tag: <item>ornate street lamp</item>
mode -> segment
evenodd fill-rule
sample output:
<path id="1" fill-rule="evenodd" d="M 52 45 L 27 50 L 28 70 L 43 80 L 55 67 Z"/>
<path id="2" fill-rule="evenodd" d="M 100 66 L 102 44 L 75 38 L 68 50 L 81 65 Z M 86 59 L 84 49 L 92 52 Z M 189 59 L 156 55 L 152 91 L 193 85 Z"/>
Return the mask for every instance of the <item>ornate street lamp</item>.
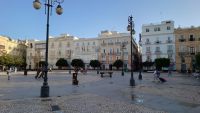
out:
<path id="1" fill-rule="evenodd" d="M 124 49 L 126 49 L 125 44 L 126 43 L 122 43 L 121 47 L 122 51 L 122 60 L 123 64 L 122 67 L 122 71 L 121 75 L 124 76 Z"/>
<path id="2" fill-rule="evenodd" d="M 135 30 L 132 28 L 134 28 L 134 24 L 132 18 L 134 17 L 130 16 L 128 18 L 128 23 L 127 30 L 130 31 L 131 45 L 131 73 L 130 86 L 135 86 L 135 81 L 133 77 L 133 58 L 132 60 L 133 53 L 132 49 L 133 45 L 133 41 L 132 43 L 133 39 L 132 35 L 135 34 Z"/>
<path id="3" fill-rule="evenodd" d="M 140 50 L 139 53 L 139 69 L 140 67 L 139 72 L 138 79 L 141 80 L 142 80 L 142 74 L 141 73 L 142 69 L 142 65 L 141 67 L 142 63 L 141 50 L 141 48 L 138 50 Z M 139 40 L 139 44 L 140 48 L 142 46 L 141 35 L 140 33 L 139 36 L 140 39 Z"/>
<path id="4" fill-rule="evenodd" d="M 45 74 L 44 79 L 43 86 L 41 86 L 41 95 L 39 96 L 44 97 L 49 97 L 49 92 L 48 79 L 47 75 L 48 71 L 48 48 L 49 32 L 49 21 L 50 11 L 50 7 L 52 10 L 52 7 L 56 4 L 54 3 L 58 3 L 58 5 L 56 9 L 56 13 L 59 15 L 61 15 L 63 12 L 63 10 L 60 4 L 64 2 L 64 0 L 42 0 L 46 3 L 44 4 L 45 6 L 45 15 L 46 13 L 46 9 L 47 11 L 47 21 L 46 36 L 46 46 L 45 61 Z M 39 0 L 35 0 L 33 3 L 33 7 L 37 10 L 41 8 L 41 4 Z M 47 6 L 47 10 L 46 8 Z"/>

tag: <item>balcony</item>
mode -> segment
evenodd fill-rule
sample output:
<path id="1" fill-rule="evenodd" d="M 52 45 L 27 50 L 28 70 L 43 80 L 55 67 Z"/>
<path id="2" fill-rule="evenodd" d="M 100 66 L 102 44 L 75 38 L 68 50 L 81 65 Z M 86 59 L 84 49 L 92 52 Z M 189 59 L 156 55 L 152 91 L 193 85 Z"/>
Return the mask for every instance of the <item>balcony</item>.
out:
<path id="1" fill-rule="evenodd" d="M 184 51 L 182 51 L 178 52 L 179 57 L 180 56 L 183 56 L 188 55 L 188 52 Z"/>
<path id="2" fill-rule="evenodd" d="M 128 55 L 128 52 L 125 52 L 122 54 L 127 55 Z"/>
<path id="3" fill-rule="evenodd" d="M 151 44 L 150 42 L 145 42 L 146 45 Z"/>
<path id="4" fill-rule="evenodd" d="M 189 41 L 195 41 L 195 38 L 189 38 Z"/>
<path id="5" fill-rule="evenodd" d="M 155 44 L 160 44 L 162 42 L 160 41 L 155 41 Z"/>
<path id="6" fill-rule="evenodd" d="M 167 50 L 168 55 L 169 54 L 173 54 L 173 50 Z"/>
<path id="7" fill-rule="evenodd" d="M 115 45 L 121 45 L 121 42 L 115 42 Z"/>
<path id="8" fill-rule="evenodd" d="M 146 51 L 146 54 L 151 54 L 151 51 Z"/>
<path id="9" fill-rule="evenodd" d="M 187 40 L 185 39 L 179 39 L 179 42 L 185 42 Z"/>
<path id="10" fill-rule="evenodd" d="M 195 55 L 195 52 L 190 52 L 190 55 Z"/>
<path id="11" fill-rule="evenodd" d="M 101 46 L 106 46 L 108 44 L 104 43 L 101 43 Z"/>
<path id="12" fill-rule="evenodd" d="M 109 42 L 108 45 L 113 45 L 114 43 L 113 42 Z"/>
<path id="13" fill-rule="evenodd" d="M 166 43 L 172 43 L 172 40 L 167 40 Z"/>
<path id="14" fill-rule="evenodd" d="M 101 56 L 106 56 L 106 53 L 101 53 Z"/>
<path id="15" fill-rule="evenodd" d="M 108 53 L 108 55 L 115 55 L 115 53 Z"/>
<path id="16" fill-rule="evenodd" d="M 121 52 L 117 52 L 116 54 L 117 56 L 121 56 Z"/>
<path id="17" fill-rule="evenodd" d="M 160 50 L 156 50 L 155 53 L 156 54 L 161 54 L 161 51 Z"/>

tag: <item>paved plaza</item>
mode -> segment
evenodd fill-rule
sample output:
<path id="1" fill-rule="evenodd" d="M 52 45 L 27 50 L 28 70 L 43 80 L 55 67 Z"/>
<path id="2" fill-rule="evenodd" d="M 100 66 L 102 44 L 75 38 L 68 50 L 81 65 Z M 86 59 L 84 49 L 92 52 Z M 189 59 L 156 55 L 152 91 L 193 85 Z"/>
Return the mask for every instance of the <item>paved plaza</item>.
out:
<path id="1" fill-rule="evenodd" d="M 54 70 L 54 71 L 48 73 L 48 81 L 50 88 L 50 98 L 40 98 L 40 89 L 43 83 L 43 79 L 35 79 L 34 77 L 36 73 L 35 71 L 29 71 L 27 76 L 23 76 L 23 72 L 11 73 L 11 79 L 7 80 L 6 73 L 0 72 L 0 113 L 199 113 L 200 109 L 200 80 L 190 76 L 186 74 L 184 75 L 174 72 L 172 76 L 168 77 L 167 73 L 161 73 L 161 76 L 168 80 L 166 83 L 153 82 L 153 73 L 142 73 L 143 77 L 143 80 L 138 80 L 138 73 L 134 71 L 134 78 L 137 86 L 133 87 L 129 86 L 130 72 L 126 72 L 125 76 L 121 76 L 121 71 L 115 71 L 112 78 L 106 77 L 101 78 L 95 71 L 89 71 L 85 75 L 81 73 L 78 75 L 79 85 L 77 86 L 72 85 L 72 75 L 65 70 L 59 71 Z"/>

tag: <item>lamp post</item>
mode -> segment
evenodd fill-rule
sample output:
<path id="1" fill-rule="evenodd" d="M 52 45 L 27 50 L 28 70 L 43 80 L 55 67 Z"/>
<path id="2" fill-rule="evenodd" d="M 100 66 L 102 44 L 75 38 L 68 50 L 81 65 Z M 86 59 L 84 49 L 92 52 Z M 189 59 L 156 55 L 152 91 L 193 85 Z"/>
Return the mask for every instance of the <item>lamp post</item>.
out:
<path id="1" fill-rule="evenodd" d="M 122 43 L 121 50 L 122 48 L 122 63 L 123 61 L 122 67 L 122 71 L 121 75 L 124 76 L 124 55 L 125 43 Z"/>
<path id="2" fill-rule="evenodd" d="M 141 53 L 141 48 L 138 50 L 140 50 L 139 53 L 139 72 L 138 79 L 141 80 L 142 80 L 142 76 L 141 72 L 142 68 L 141 66 L 142 62 Z M 139 39 L 140 37 L 139 42 L 139 46 L 141 47 L 142 46 L 141 35 L 140 33 L 139 35 Z"/>
<path id="3" fill-rule="evenodd" d="M 39 96 L 44 97 L 49 97 L 49 93 L 48 78 L 47 76 L 48 72 L 48 48 L 49 32 L 49 21 L 50 11 L 50 7 L 52 10 L 53 5 L 56 3 L 58 3 L 58 5 L 56 9 L 56 13 L 59 15 L 61 15 L 63 12 L 63 10 L 60 4 L 64 2 L 64 0 L 42 0 L 46 3 L 44 4 L 45 6 L 45 13 L 47 16 L 46 37 L 46 46 L 45 61 L 45 74 L 44 79 L 43 86 L 41 86 L 41 95 Z M 41 8 L 41 4 L 39 0 L 35 0 L 33 3 L 33 7 L 37 10 Z M 46 12 L 47 9 L 47 14 Z"/>
<path id="4" fill-rule="evenodd" d="M 132 35 L 135 34 L 135 30 L 133 29 L 134 25 L 132 18 L 134 17 L 130 16 L 128 18 L 128 23 L 127 30 L 130 31 L 131 45 L 131 73 L 130 86 L 135 86 L 135 81 L 133 77 L 133 61 L 132 57 L 133 55 L 132 50 L 133 44 L 132 40 L 133 41 Z"/>

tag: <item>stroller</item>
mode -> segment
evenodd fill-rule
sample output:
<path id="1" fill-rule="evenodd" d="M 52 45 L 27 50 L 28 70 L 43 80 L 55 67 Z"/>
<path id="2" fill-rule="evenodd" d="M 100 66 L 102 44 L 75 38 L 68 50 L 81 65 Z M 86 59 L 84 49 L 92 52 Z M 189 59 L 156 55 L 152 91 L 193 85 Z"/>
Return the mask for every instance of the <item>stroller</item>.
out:
<path id="1" fill-rule="evenodd" d="M 167 81 L 167 80 L 161 77 L 158 77 L 161 82 L 163 83 Z"/>

